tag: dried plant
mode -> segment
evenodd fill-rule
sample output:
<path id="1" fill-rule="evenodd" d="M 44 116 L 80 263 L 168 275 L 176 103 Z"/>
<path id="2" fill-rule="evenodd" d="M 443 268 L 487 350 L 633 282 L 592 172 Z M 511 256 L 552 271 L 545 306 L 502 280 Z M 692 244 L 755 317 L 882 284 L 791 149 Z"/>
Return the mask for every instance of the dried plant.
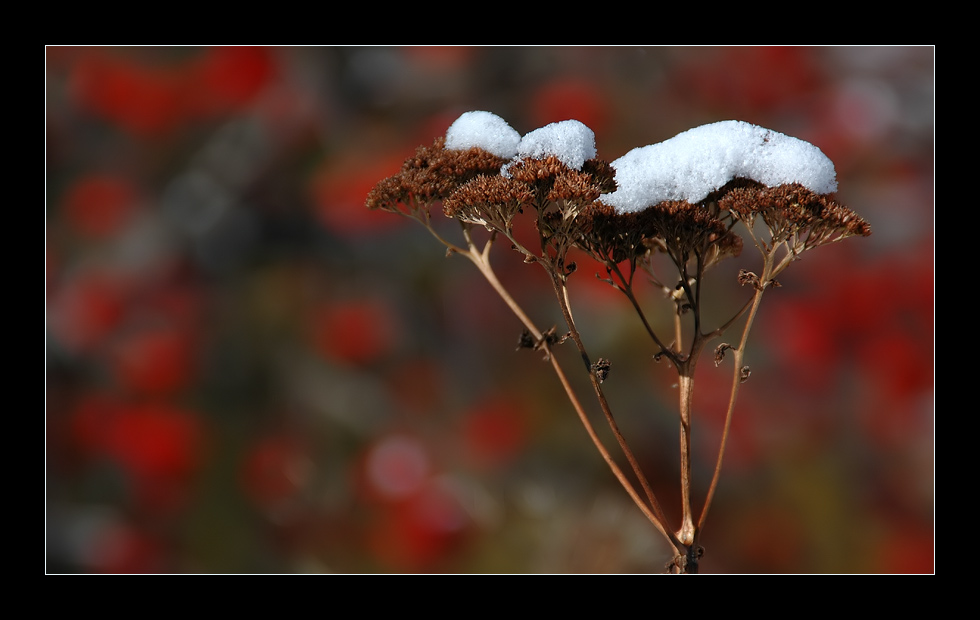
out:
<path id="1" fill-rule="evenodd" d="M 468 258 L 524 325 L 519 346 L 543 351 L 597 450 L 633 501 L 673 548 L 674 556 L 665 567 L 668 572 L 696 574 L 703 549 L 699 541 L 718 482 L 739 389 L 751 374 L 744 358 L 749 335 L 765 292 L 778 285 L 776 277 L 804 252 L 850 237 L 870 235 L 869 223 L 835 201 L 833 194 L 819 194 L 799 183 L 783 183 L 770 186 L 749 178 L 735 177 L 697 201 L 678 199 L 661 200 L 638 209 L 619 209 L 607 200 L 618 187 L 615 166 L 593 157 L 571 166 L 559 153 L 534 149 L 508 157 L 478 147 L 447 148 L 445 138 L 437 138 L 431 147 L 420 147 L 396 175 L 380 181 L 367 197 L 367 207 L 392 212 L 418 221 L 447 248 L 447 254 Z M 611 372 L 612 362 L 591 355 L 573 316 L 568 280 L 582 270 L 568 257 L 572 248 L 582 251 L 599 265 L 605 281 L 624 295 L 653 343 L 656 361 L 666 360 L 678 375 L 682 523 L 677 528 L 671 524 L 614 417 L 602 386 Z M 720 342 L 711 350 L 716 367 L 730 359 L 733 369 L 724 428 L 710 485 L 699 513 L 695 514 L 691 494 L 691 435 L 695 369 L 706 347 L 740 324 L 741 330 L 734 342 Z M 568 332 L 540 328 L 511 296 L 491 266 L 491 248 L 500 240 L 546 272 Z M 703 292 L 709 268 L 728 258 L 741 257 L 743 236 L 757 251 L 762 262 L 757 271 L 741 270 L 737 281 L 749 290 L 749 298 L 718 326 L 704 326 Z M 598 405 L 629 466 L 635 482 L 624 473 L 598 435 L 581 400 L 552 350 L 570 340 L 577 349 Z M 657 334 L 633 287 L 639 271 L 673 301 L 672 334 Z M 432 224 L 433 211 L 437 209 L 460 224 L 461 241 L 446 240 Z M 536 244 L 529 248 L 513 232 L 518 217 L 532 218 L 537 232 Z M 663 276 L 654 269 L 654 257 L 666 255 L 671 275 Z"/>

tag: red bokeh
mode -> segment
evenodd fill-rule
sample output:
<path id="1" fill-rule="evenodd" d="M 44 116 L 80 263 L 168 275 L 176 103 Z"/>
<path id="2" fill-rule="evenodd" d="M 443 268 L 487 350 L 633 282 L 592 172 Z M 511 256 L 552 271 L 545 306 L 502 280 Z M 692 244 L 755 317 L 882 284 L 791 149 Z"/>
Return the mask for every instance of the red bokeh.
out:
<path id="1" fill-rule="evenodd" d="M 309 319 L 312 346 L 328 359 L 350 364 L 363 365 L 378 361 L 391 351 L 397 343 L 398 325 L 389 307 L 379 299 L 364 298 L 324 303 L 314 308 Z"/>
<path id="2" fill-rule="evenodd" d="M 393 504 L 378 512 L 368 529 L 368 545 L 377 561 L 387 570 L 401 572 L 429 572 L 443 569 L 466 540 L 468 528 L 467 518 L 457 498 L 446 485 L 437 479 L 432 479 L 404 501 Z"/>
<path id="3" fill-rule="evenodd" d="M 306 488 L 311 463 L 306 442 L 289 433 L 280 432 L 259 437 L 249 451 L 242 469 L 242 484 L 247 495 L 262 511 L 273 512 L 283 507 L 296 498 Z"/>
<path id="4" fill-rule="evenodd" d="M 702 48 L 685 58 L 671 75 L 673 83 L 671 90 L 681 99 L 725 108 L 726 114 L 754 123 L 754 116 L 771 112 L 778 108 L 802 104 L 816 91 L 826 85 L 825 76 L 815 63 L 815 57 L 804 47 L 764 46 L 760 47 L 728 47 Z"/>
<path id="5" fill-rule="evenodd" d="M 916 523 L 902 524 L 883 536 L 872 557 L 873 565 L 870 569 L 874 572 L 897 574 L 919 574 L 935 572 L 935 537 L 926 525 Z"/>
<path id="6" fill-rule="evenodd" d="M 606 131 L 610 114 L 610 107 L 600 87 L 591 80 L 576 78 L 562 78 L 539 86 L 530 104 L 530 119 L 533 127 L 541 127 L 551 123 L 574 119 L 583 123 L 595 133 L 598 140 Z"/>
<path id="7" fill-rule="evenodd" d="M 403 162 L 415 149 L 411 148 L 400 151 L 393 149 L 387 152 L 345 156 L 340 160 L 327 159 L 311 179 L 310 190 L 318 219 L 328 229 L 337 234 L 356 236 L 375 231 L 386 230 L 404 223 L 404 218 L 382 211 L 366 209 L 364 205 L 369 191 L 382 179 L 395 174 L 400 170 Z"/>
<path id="8" fill-rule="evenodd" d="M 931 255 L 931 243 L 917 251 L 879 258 L 873 262 L 854 262 L 840 249 L 824 251 L 825 271 L 810 274 L 804 268 L 788 277 L 819 278 L 811 287 L 822 292 L 819 296 L 800 293 L 796 298 L 776 294 L 766 308 L 766 321 L 758 330 L 782 360 L 782 371 L 798 392 L 817 396 L 823 392 L 822 386 L 834 383 L 836 372 L 859 372 L 863 381 L 858 385 L 855 409 L 871 438 L 886 442 L 897 440 L 922 424 L 923 406 L 931 394 L 934 383 L 933 297 L 934 275 L 931 262 L 921 258 Z M 879 310 L 884 306 L 890 310 L 884 317 Z"/>
<path id="9" fill-rule="evenodd" d="M 89 572 L 105 574 L 142 574 L 163 572 L 169 569 L 170 556 L 169 549 L 171 543 L 153 535 L 130 523 L 120 522 L 108 524 L 98 530 L 89 543 L 90 549 L 83 559 L 85 567 Z"/>
<path id="10" fill-rule="evenodd" d="M 182 81 L 180 72 L 168 67 L 147 67 L 137 61 L 113 54 L 107 50 L 91 49 L 79 57 L 73 67 L 71 84 L 74 96 L 80 104 L 93 113 L 116 124 L 126 131 L 136 136 L 158 136 L 174 130 L 182 119 L 184 107 L 182 103 Z"/>
<path id="11" fill-rule="evenodd" d="M 132 330 L 123 336 L 114 345 L 111 359 L 117 380 L 126 391 L 146 396 L 171 396 L 187 387 L 194 376 L 194 357 L 197 352 L 197 344 L 193 335 L 186 330 L 166 325 Z"/>
<path id="12" fill-rule="evenodd" d="M 504 466 L 520 454 L 527 440 L 528 412 L 515 400 L 499 398 L 481 404 L 464 415 L 461 431 L 465 458 L 474 465 L 485 468 L 492 468 Z"/>
<path id="13" fill-rule="evenodd" d="M 405 432 L 388 432 L 378 437 L 358 458 L 353 480 L 367 516 L 363 518 L 362 531 L 374 562 L 378 563 L 384 571 L 407 572 L 425 572 L 438 570 L 450 562 L 464 543 L 472 526 L 451 479 L 437 462 L 430 446 L 419 437 Z"/>
<path id="14" fill-rule="evenodd" d="M 110 429 L 108 436 L 108 448 L 115 457 L 137 475 L 148 479 L 161 478 L 185 479 L 199 465 L 203 437 L 199 419 L 195 413 L 168 405 L 154 402 L 129 406 L 120 412 Z"/>
<path id="15" fill-rule="evenodd" d="M 211 47 L 206 49 L 197 57 L 193 59 L 186 75 L 187 84 L 185 88 L 193 95 L 191 110 L 196 115 L 208 118 L 229 113 L 250 103 L 276 75 L 274 50 L 263 47 L 236 46 L 232 47 Z"/>
<path id="16" fill-rule="evenodd" d="M 72 230 L 83 237 L 95 240 L 108 239 L 118 234 L 127 224 L 137 205 L 138 191 L 126 177 L 114 174 L 89 174 L 77 179 L 66 191 L 62 199 L 62 207 L 65 219 Z"/>
<path id="17" fill-rule="evenodd" d="M 75 353 L 88 352 L 101 345 L 105 340 L 121 323 L 125 316 L 130 287 L 129 280 L 111 268 L 93 267 L 58 276 L 52 281 L 53 289 L 49 296 L 48 313 L 48 324 L 52 338 L 61 346 Z"/>
<path id="18" fill-rule="evenodd" d="M 92 393 L 84 396 L 72 411 L 68 422 L 73 448 L 79 456 L 83 466 L 96 464 L 102 460 L 108 460 L 123 470 L 131 484 L 131 496 L 135 507 L 155 513 L 165 513 L 181 510 L 188 500 L 191 480 L 201 464 L 204 456 L 204 428 L 198 412 L 155 401 L 126 401 L 109 394 Z"/>
<path id="19" fill-rule="evenodd" d="M 71 74 L 70 84 L 74 98 L 85 109 L 138 138 L 161 138 L 183 127 L 188 123 L 222 114 L 248 103 L 275 74 L 271 49 L 256 47 L 213 47 L 190 52 L 182 48 L 175 48 L 173 58 L 163 61 L 158 58 L 151 60 L 121 54 L 110 48 L 85 48 L 67 60 Z"/>

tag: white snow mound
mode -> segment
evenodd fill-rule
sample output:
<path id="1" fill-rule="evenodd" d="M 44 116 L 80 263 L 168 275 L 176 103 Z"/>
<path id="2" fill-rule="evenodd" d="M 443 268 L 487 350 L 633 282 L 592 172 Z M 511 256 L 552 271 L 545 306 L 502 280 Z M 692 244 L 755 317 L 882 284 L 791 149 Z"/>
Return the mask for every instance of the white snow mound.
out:
<path id="1" fill-rule="evenodd" d="M 616 175 L 617 190 L 602 197 L 602 201 L 622 212 L 635 212 L 666 200 L 684 200 L 694 204 L 735 177 L 748 178 L 769 186 L 798 182 L 818 194 L 832 193 L 837 190 L 836 174 L 833 163 L 816 146 L 804 141 L 742 121 L 721 121 L 691 129 L 663 142 L 634 149 L 611 163 Z"/>
<path id="2" fill-rule="evenodd" d="M 446 133 L 445 148 L 453 150 L 466 150 L 472 147 L 479 147 L 499 157 L 510 159 L 516 156 L 521 137 L 519 133 L 500 117 L 492 113 L 484 111 L 471 111 L 463 114 L 449 127 Z"/>
<path id="3" fill-rule="evenodd" d="M 577 120 L 567 120 L 549 124 L 526 134 L 521 140 L 517 150 L 517 159 L 542 159 L 553 155 L 570 168 L 580 170 L 585 161 L 596 157 L 595 134 L 589 127 Z"/>

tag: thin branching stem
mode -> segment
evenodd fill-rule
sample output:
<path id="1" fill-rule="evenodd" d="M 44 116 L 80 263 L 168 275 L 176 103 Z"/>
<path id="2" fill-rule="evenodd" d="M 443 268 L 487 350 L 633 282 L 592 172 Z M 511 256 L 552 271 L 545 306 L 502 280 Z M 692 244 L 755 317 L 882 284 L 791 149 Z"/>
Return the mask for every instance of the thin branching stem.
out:
<path id="1" fill-rule="evenodd" d="M 603 444 L 561 366 L 541 331 L 527 315 L 498 279 L 489 262 L 489 251 L 496 235 L 491 236 L 482 251 L 478 249 L 467 226 L 462 227 L 468 247 L 463 248 L 445 240 L 435 232 L 427 222 L 420 219 L 435 237 L 452 251 L 466 257 L 473 263 L 495 291 L 513 312 L 536 341 L 540 343 L 569 400 L 593 443 L 617 479 L 643 513 L 668 541 L 678 554 L 683 552 L 684 548 L 671 530 L 662 509 L 642 471 L 611 416 L 611 412 L 595 376 L 589 367 L 589 373 L 602 408 L 626 456 L 645 491 L 649 505 L 644 501 Z M 566 296 L 559 298 L 567 319 L 571 321 Z M 581 347 L 582 354 L 587 363 L 588 358 Z M 573 330 L 574 322 L 569 323 Z"/>
<path id="2" fill-rule="evenodd" d="M 592 367 L 592 363 L 576 326 L 568 303 L 567 288 L 559 275 L 552 270 L 550 273 L 554 289 L 571 337 L 582 358 L 598 401 L 608 424 L 641 485 L 654 512 L 659 520 L 662 531 L 666 533 L 669 540 L 677 549 L 681 544 L 671 531 L 666 517 L 659 502 L 628 443 L 618 427 L 598 378 Z"/>
<path id="3" fill-rule="evenodd" d="M 590 438 L 617 479 L 646 517 L 671 544 L 677 553 L 684 549 L 669 528 L 665 526 L 665 519 L 659 504 L 653 503 L 653 511 L 643 500 L 602 443 L 577 397 L 557 359 L 550 350 L 550 346 L 546 342 L 545 347 L 554 370 L 565 390 L 567 395 L 586 430 Z"/>
<path id="4" fill-rule="evenodd" d="M 750 303 L 747 317 L 738 346 L 734 348 L 734 366 L 732 384 L 721 440 L 714 471 L 698 523 L 698 535 L 702 531 L 708 511 L 712 502 L 719 478 L 724 455 L 740 385 L 745 380 L 742 372 L 747 341 L 765 290 L 772 277 L 774 269 L 774 252 L 763 252 L 764 261 L 762 275 Z"/>
<path id="5" fill-rule="evenodd" d="M 628 281 L 623 275 L 615 263 L 611 263 L 611 270 L 615 272 L 623 283 L 622 286 L 616 286 L 628 299 L 636 312 L 648 334 L 654 342 L 659 348 L 661 353 L 666 356 L 676 365 L 680 361 L 675 353 L 662 342 L 652 328 L 647 319 L 635 295 L 632 285 L 632 274 Z"/>

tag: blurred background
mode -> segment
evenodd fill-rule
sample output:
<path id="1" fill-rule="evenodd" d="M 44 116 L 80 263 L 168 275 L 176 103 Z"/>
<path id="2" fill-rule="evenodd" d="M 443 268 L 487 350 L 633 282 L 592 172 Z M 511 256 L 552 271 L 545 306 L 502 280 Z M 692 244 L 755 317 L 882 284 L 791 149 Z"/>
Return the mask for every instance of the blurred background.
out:
<path id="1" fill-rule="evenodd" d="M 608 161 L 703 123 L 737 118 L 815 143 L 836 163 L 841 201 L 871 222 L 873 235 L 808 252 L 766 297 L 747 352 L 752 378 L 742 386 L 721 482 L 704 531 L 704 573 L 901 573 L 934 571 L 934 49 L 930 47 L 208 47 L 47 47 L 46 52 L 46 571 L 94 573 L 574 573 L 662 572 L 668 548 L 607 470 L 541 354 L 515 348 L 521 327 L 465 258 L 445 258 L 444 248 L 412 221 L 363 208 L 368 190 L 468 109 L 494 111 L 521 133 L 572 117 L 594 129 L 599 157 Z M 590 353 L 613 361 L 605 388 L 622 427 L 674 524 L 680 520 L 675 371 L 655 362 L 636 315 L 581 262 L 572 282 L 575 313 Z M 718 446 L 731 368 L 704 361 L 698 375 L 694 418 L 695 505 L 702 503 Z M 561 323 L 541 270 L 499 246 L 494 254 L 503 280 L 542 328 Z M 750 248 L 711 275 L 718 321 L 748 298 L 733 280 L 739 267 L 759 267 Z M 575 378 L 599 430 L 605 425 L 582 377 Z M 573 350 L 561 350 L 566 371 L 581 375 Z"/>

